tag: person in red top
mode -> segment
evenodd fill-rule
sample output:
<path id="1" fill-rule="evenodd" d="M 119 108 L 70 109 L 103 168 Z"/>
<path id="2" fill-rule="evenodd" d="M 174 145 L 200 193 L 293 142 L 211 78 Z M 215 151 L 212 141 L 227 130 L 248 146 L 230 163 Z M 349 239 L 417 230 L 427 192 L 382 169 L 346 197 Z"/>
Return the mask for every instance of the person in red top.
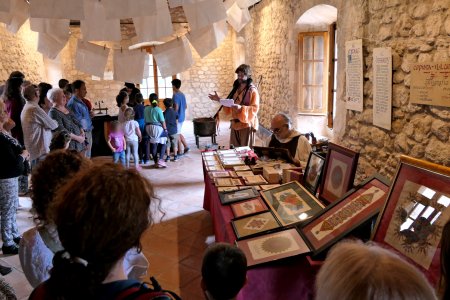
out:
<path id="1" fill-rule="evenodd" d="M 236 147 L 243 146 L 253 146 L 254 140 L 254 133 L 258 130 L 259 124 L 257 115 L 259 110 L 260 102 L 260 98 L 256 87 L 252 82 L 250 65 L 242 64 L 235 71 L 238 77 L 234 84 L 231 92 L 228 97 L 234 99 L 234 103 L 232 107 L 223 107 L 225 113 L 232 116 L 231 121 L 230 144 Z M 220 101 L 220 98 L 216 92 L 212 94 L 207 95 L 211 100 Z"/>

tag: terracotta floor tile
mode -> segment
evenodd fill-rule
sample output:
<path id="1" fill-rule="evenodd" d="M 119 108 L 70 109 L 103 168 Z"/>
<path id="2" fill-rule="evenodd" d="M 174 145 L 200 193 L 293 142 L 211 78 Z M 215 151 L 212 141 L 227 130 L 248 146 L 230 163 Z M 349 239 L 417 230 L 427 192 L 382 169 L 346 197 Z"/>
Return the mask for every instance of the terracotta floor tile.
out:
<path id="1" fill-rule="evenodd" d="M 200 272 L 197 270 L 187 267 L 183 265 L 179 265 L 178 268 L 175 268 L 169 269 L 162 273 L 160 275 L 161 280 L 162 280 L 169 283 L 170 284 L 178 284 L 179 288 L 187 284 L 200 277 Z"/>

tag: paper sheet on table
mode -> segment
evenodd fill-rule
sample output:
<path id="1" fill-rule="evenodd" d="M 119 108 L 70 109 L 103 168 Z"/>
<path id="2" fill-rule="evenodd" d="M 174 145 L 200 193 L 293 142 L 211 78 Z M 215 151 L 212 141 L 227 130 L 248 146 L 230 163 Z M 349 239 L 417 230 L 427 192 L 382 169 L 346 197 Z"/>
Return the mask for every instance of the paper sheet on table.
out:
<path id="1" fill-rule="evenodd" d="M 52 36 L 46 33 L 39 33 L 38 38 L 38 46 L 37 50 L 42 54 L 50 59 L 55 59 L 64 47 L 66 45 L 67 41 L 65 41 L 59 40 Z"/>
<path id="2" fill-rule="evenodd" d="M 83 1 L 77 0 L 31 0 L 30 3 L 30 16 L 34 18 L 40 18 L 63 19 L 71 19 L 80 20 L 84 19 L 84 8 Z"/>
<path id="3" fill-rule="evenodd" d="M 70 20 L 66 19 L 52 19 L 34 18 L 30 18 L 30 30 L 37 32 L 45 33 L 53 37 L 58 40 L 62 41 L 68 41 L 69 37 L 69 32 Z"/>
<path id="4" fill-rule="evenodd" d="M 76 69 L 91 75 L 94 75 L 99 77 L 103 77 L 108 58 L 109 53 L 111 49 L 91 43 L 80 40 L 78 40 L 76 53 L 75 60 L 75 67 Z"/>
<path id="5" fill-rule="evenodd" d="M 85 19 L 80 21 L 80 27 L 84 42 L 85 41 L 120 41 L 121 39 L 120 19 L 106 19 L 106 13 L 103 4 L 97 0 L 84 0 Z"/>
<path id="6" fill-rule="evenodd" d="M 151 16 L 141 17 L 134 17 L 133 21 L 137 36 L 138 40 L 138 43 L 158 40 L 159 38 L 173 34 L 173 28 L 169 8 L 167 4 L 166 0 L 156 0 L 156 8 L 155 15 Z"/>
<path id="7" fill-rule="evenodd" d="M 12 0 L 9 13 L 0 12 L 0 22 L 7 24 L 6 29 L 13 33 L 17 33 L 17 32 L 29 17 L 29 5 L 26 1 L 20 0 Z"/>
<path id="8" fill-rule="evenodd" d="M 227 20 L 229 24 L 233 27 L 236 32 L 239 32 L 251 19 L 250 12 L 249 14 L 248 8 L 243 9 L 239 7 L 237 3 L 234 3 L 227 11 Z"/>
<path id="9" fill-rule="evenodd" d="M 11 9 L 11 0 L 3 0 L 1 1 L 0 2 L 0 12 L 5 12 L 9 13 Z"/>
<path id="10" fill-rule="evenodd" d="M 185 4 L 190 4 L 195 3 L 201 0 L 169 0 L 168 3 L 169 3 L 169 7 L 172 8 L 179 6 L 181 6 Z"/>
<path id="11" fill-rule="evenodd" d="M 206 56 L 220 45 L 220 44 L 225 38 L 228 32 L 228 28 L 225 20 L 222 20 L 211 25 L 195 31 L 191 31 L 190 33 L 186 35 L 192 45 L 196 50 L 200 56 L 202 58 Z"/>
<path id="12" fill-rule="evenodd" d="M 114 80 L 128 82 L 141 82 L 143 78 L 144 72 L 145 56 L 149 55 L 145 51 L 137 50 L 114 50 L 113 55 L 114 75 Z"/>
<path id="13" fill-rule="evenodd" d="M 220 99 L 220 104 L 224 106 L 225 107 L 232 107 L 232 106 L 234 103 L 234 99 Z"/>
<path id="14" fill-rule="evenodd" d="M 261 1 L 262 0 L 236 0 L 237 5 L 241 8 L 243 8 L 241 9 L 247 8 Z"/>
<path id="15" fill-rule="evenodd" d="M 227 18 L 226 10 L 222 0 L 206 0 L 191 4 L 184 4 L 183 7 L 190 29 L 193 31 L 200 29 L 209 25 L 216 22 L 223 20 Z"/>
<path id="16" fill-rule="evenodd" d="M 184 36 L 161 45 L 155 47 L 153 54 L 163 78 L 171 76 L 186 70 L 192 66 L 194 62 L 192 57 L 192 53 L 189 44 L 188 40 Z"/>
<path id="17" fill-rule="evenodd" d="M 102 0 L 101 2 L 104 6 L 106 13 L 106 19 L 125 19 L 135 17 L 149 16 L 155 14 L 156 6 L 155 1 L 143 0 L 130 0 L 126 1 L 122 0 Z"/>

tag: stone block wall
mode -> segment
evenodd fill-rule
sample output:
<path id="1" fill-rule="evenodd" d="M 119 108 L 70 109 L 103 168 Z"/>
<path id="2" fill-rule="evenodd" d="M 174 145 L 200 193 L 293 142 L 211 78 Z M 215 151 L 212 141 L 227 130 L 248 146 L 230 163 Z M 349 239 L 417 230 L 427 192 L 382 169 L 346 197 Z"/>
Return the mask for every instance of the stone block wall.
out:
<path id="1" fill-rule="evenodd" d="M 410 76 L 411 63 L 431 61 L 448 61 L 450 54 L 449 44 L 450 34 L 450 0 L 443 0 L 414 2 L 406 0 L 364 0 L 324 1 L 308 0 L 298 1 L 264 0 L 251 9 L 252 20 L 245 28 L 246 56 L 256 75 L 263 75 L 264 80 L 260 90 L 262 101 L 260 116 L 261 123 L 265 126 L 270 126 L 270 119 L 276 112 L 285 111 L 295 118 L 297 98 L 296 85 L 298 78 L 298 55 L 297 34 L 295 24 L 300 16 L 308 9 L 319 4 L 327 4 L 338 8 L 337 34 L 338 58 L 339 63 L 345 61 L 345 41 L 356 39 L 363 39 L 364 56 L 364 109 L 361 113 L 345 109 L 345 64 L 338 63 L 337 84 L 338 86 L 335 125 L 332 133 L 334 141 L 361 153 L 357 174 L 357 181 L 376 172 L 392 177 L 398 164 L 400 153 L 450 166 L 450 108 L 411 104 L 409 98 Z M 393 109 L 392 130 L 388 131 L 372 125 L 373 94 L 372 89 L 372 54 L 375 47 L 391 47 L 393 51 Z"/>
<path id="2" fill-rule="evenodd" d="M 0 23 L 0 80 L 2 83 L 8 79 L 10 72 L 18 70 L 25 74 L 27 80 L 37 84 L 38 83 L 46 80 L 43 58 L 41 54 L 37 50 L 37 41 L 38 35 L 30 30 L 28 20 L 15 35 L 5 29 L 5 24 Z"/>
<path id="3" fill-rule="evenodd" d="M 230 26 L 228 35 L 219 47 L 202 59 L 195 50 L 191 47 L 195 64 L 188 70 L 180 74 L 182 85 L 181 90 L 186 94 L 188 108 L 187 117 L 190 119 L 201 117 L 212 117 L 217 112 L 219 105 L 208 98 L 208 94 L 217 91 L 218 95 L 225 98 L 231 90 L 233 82 L 236 78 L 234 72 L 236 67 L 233 58 L 236 37 L 234 32 Z"/>

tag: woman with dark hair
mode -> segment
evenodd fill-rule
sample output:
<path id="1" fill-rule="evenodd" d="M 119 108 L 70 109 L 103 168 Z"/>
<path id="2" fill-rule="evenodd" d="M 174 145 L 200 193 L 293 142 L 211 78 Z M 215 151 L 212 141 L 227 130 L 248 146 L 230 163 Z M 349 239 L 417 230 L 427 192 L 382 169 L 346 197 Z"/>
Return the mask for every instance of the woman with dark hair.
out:
<path id="1" fill-rule="evenodd" d="M 123 124 L 124 122 L 125 124 L 126 120 L 124 113 L 128 106 L 127 105 L 129 98 L 128 94 L 125 92 L 121 91 L 116 97 L 116 101 L 117 105 L 119 108 L 118 119 L 119 123 Z"/>
<path id="2" fill-rule="evenodd" d="M 150 157 L 150 147 L 153 158 L 156 167 L 163 168 L 167 166 L 164 160 L 164 156 L 165 152 L 168 133 L 163 112 L 158 106 L 158 94 L 152 93 L 149 98 L 150 98 L 151 106 L 145 107 L 144 114 L 145 121 L 146 125 L 145 129 L 147 134 L 149 138 L 149 142 L 146 143 L 146 153 L 147 157 Z M 157 152 L 160 155 L 158 160 Z"/>
<path id="3" fill-rule="evenodd" d="M 42 82 L 38 84 L 39 92 L 39 106 L 47 113 L 48 113 L 52 106 L 52 105 L 51 101 L 47 98 L 47 94 L 50 89 L 52 89 L 52 85 L 44 82 Z"/>
<path id="4" fill-rule="evenodd" d="M 67 184 L 58 191 L 55 200 L 50 209 L 64 250 L 56 253 L 53 260 L 53 268 L 49 279 L 34 290 L 29 299 L 125 299 L 125 295 L 134 300 L 133 291 L 140 295 L 148 293 L 152 294 L 145 285 L 138 281 L 127 279 L 122 266 L 125 255 L 131 248 L 140 246 L 140 239 L 145 230 L 153 223 L 150 207 L 159 207 L 159 200 L 155 196 L 152 185 L 135 170 L 109 163 L 95 166 L 75 177 Z M 162 293 L 159 299 L 169 299 Z"/>
<path id="5" fill-rule="evenodd" d="M 234 99 L 234 103 L 232 107 L 223 107 L 226 114 L 231 114 L 230 144 L 236 146 L 248 146 L 252 147 L 254 142 L 254 133 L 258 130 L 259 124 L 257 115 L 259 110 L 260 102 L 259 94 L 257 88 L 252 82 L 250 65 L 242 64 L 235 71 L 238 78 L 233 84 L 233 88 L 227 98 L 230 99 Z M 221 101 L 216 91 L 214 94 L 209 94 L 208 97 L 214 101 Z"/>
<path id="6" fill-rule="evenodd" d="M 0 190 L 0 200 L 1 234 L 3 242 L 2 248 L 3 254 L 17 254 L 20 237 L 16 221 L 16 212 L 19 200 L 18 192 L 19 184 L 18 177 L 24 173 L 25 163 L 30 157 L 29 153 L 24 149 L 22 145 L 5 130 L 3 126 L 9 117 L 6 111 L 6 106 L 3 101 L 0 101 Z"/>
<path id="7" fill-rule="evenodd" d="M 31 194 L 32 204 L 32 211 L 36 225 L 37 226 L 24 233 L 20 242 L 19 253 L 19 257 L 22 268 L 27 279 L 33 287 L 48 279 L 54 253 L 62 249 L 56 230 L 54 223 L 48 213 L 48 208 L 53 201 L 56 191 L 79 172 L 87 169 L 91 166 L 90 161 L 80 155 L 76 152 L 60 150 L 51 153 L 34 169 L 32 175 L 33 189 Z"/>
<path id="8" fill-rule="evenodd" d="M 24 79 L 20 77 L 13 77 L 6 80 L 5 90 L 3 96 L 4 102 L 6 106 L 6 111 L 11 119 L 15 122 L 15 126 L 11 130 L 11 136 L 18 140 L 20 144 L 24 145 L 23 137 L 22 126 L 20 118 L 21 113 L 25 104 L 25 100 L 22 95 L 22 86 Z"/>

